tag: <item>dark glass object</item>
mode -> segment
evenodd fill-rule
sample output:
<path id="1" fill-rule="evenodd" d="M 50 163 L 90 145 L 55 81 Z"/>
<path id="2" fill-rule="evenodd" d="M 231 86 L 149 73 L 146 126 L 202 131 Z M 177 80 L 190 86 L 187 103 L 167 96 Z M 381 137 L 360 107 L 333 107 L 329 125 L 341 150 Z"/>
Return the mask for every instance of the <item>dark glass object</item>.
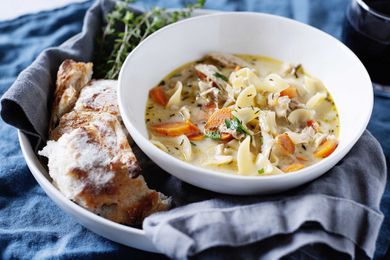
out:
<path id="1" fill-rule="evenodd" d="M 344 42 L 361 60 L 367 69 L 373 82 L 390 86 L 390 0 L 352 0 L 352 1 L 347 11 L 344 23 L 342 38 Z"/>

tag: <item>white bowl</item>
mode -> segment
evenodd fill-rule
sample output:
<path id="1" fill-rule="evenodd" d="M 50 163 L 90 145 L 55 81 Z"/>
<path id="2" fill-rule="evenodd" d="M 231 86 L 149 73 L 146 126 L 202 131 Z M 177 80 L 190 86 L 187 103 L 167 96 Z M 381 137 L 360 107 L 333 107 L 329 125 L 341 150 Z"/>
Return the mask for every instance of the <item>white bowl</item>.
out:
<path id="1" fill-rule="evenodd" d="M 256 13 L 236 13 L 221 13 L 191 18 L 168 26 L 150 36 L 129 54 L 120 72 L 118 97 L 120 112 L 126 127 L 137 144 L 153 161 L 166 171 L 186 182 L 215 192 L 244 195 L 277 192 L 292 188 L 317 178 L 326 172 L 345 156 L 362 134 L 368 123 L 373 108 L 373 93 L 372 86 L 368 73 L 360 61 L 347 47 L 331 36 L 310 26 L 285 18 L 272 15 Z M 149 141 L 144 116 L 148 92 L 167 74 L 182 64 L 198 59 L 212 51 L 247 54 L 262 55 L 294 63 L 301 63 L 309 73 L 321 79 L 332 95 L 338 109 L 340 118 L 340 141 L 336 150 L 327 158 L 314 165 L 292 173 L 270 176 L 242 176 L 222 173 L 198 167 L 182 161 L 158 149 Z"/>

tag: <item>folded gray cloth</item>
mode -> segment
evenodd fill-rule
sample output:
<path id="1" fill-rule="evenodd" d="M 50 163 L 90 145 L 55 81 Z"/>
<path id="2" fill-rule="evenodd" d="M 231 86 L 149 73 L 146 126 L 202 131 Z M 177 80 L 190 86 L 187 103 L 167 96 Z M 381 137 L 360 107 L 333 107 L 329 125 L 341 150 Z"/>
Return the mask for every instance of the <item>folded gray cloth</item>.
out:
<path id="1" fill-rule="evenodd" d="M 143 168 L 145 178 L 151 187 L 163 192 L 173 198 L 176 208 L 167 212 L 155 214 L 146 219 L 143 227 L 157 248 L 170 257 L 179 258 L 197 257 L 202 258 L 220 257 L 227 258 L 257 258 L 274 259 L 284 257 L 308 257 L 325 258 L 336 257 L 369 258 L 373 256 L 376 241 L 383 217 L 378 205 L 384 189 L 386 174 L 384 157 L 379 143 L 366 131 L 362 137 L 347 156 L 327 174 L 308 184 L 287 192 L 275 195 L 243 197 L 222 195 L 200 189 L 187 184 L 164 172 L 155 165 L 138 149 L 134 147 Z M 32 65 L 22 72 L 10 89 L 4 95 L 1 100 L 2 108 L 1 115 L 5 121 L 37 139 L 32 141 L 45 141 L 49 119 L 49 107 L 54 86 L 56 72 L 61 62 L 68 57 L 82 62 L 91 60 L 95 38 L 105 12 L 112 6 L 112 1 L 102 0 L 93 5 L 85 17 L 83 31 L 57 48 L 51 48 L 43 52 Z"/>
<path id="2" fill-rule="evenodd" d="M 201 201 L 150 216 L 144 222 L 143 227 L 149 237 L 160 251 L 174 258 L 183 258 L 200 254 L 203 256 L 256 257 L 267 259 L 277 259 L 287 255 L 301 248 L 300 253 L 305 254 L 305 251 L 317 252 L 315 256 L 329 258 L 329 253 L 339 252 L 342 256 L 349 256 L 353 258 L 372 257 L 374 253 L 376 240 L 383 218 L 379 205 L 386 181 L 386 169 L 384 155 L 378 142 L 367 130 L 347 156 L 325 175 L 310 183 L 277 195 L 244 197 L 220 195 L 214 193 L 200 192 L 200 190 L 177 181 L 174 177 L 165 183 L 160 179 L 159 189 L 183 200 L 179 202 L 181 206 L 194 201 Z M 326 245 L 329 249 L 320 251 L 311 249 L 319 244 Z"/>

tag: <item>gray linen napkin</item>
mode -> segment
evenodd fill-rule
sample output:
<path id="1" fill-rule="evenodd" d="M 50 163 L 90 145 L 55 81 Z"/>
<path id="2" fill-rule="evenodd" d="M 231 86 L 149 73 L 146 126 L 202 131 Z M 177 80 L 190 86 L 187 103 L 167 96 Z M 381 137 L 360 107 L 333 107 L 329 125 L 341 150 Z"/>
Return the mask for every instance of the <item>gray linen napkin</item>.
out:
<path id="1" fill-rule="evenodd" d="M 200 256 L 259 257 L 263 259 L 276 259 L 290 254 L 299 249 L 299 253 L 306 255 L 311 251 L 310 255 L 330 257 L 330 253 L 345 257 L 358 258 L 373 257 L 376 239 L 383 219 L 379 206 L 386 181 L 386 170 L 385 159 L 379 142 L 366 130 L 363 135 L 348 155 L 326 174 L 310 183 L 277 195 L 243 197 L 222 195 L 204 191 L 178 181 L 174 177 L 158 180 L 159 190 L 182 200 L 177 202 L 181 206 L 169 211 L 155 214 L 147 218 L 143 224 L 143 229 L 160 251 L 173 258 L 183 259 L 189 256 Z M 149 174 L 153 170 L 152 166 L 142 161 Z M 312 250 L 320 245 L 328 247 L 324 250 Z"/>
<path id="2" fill-rule="evenodd" d="M 383 192 L 386 176 L 384 156 L 379 143 L 366 131 L 353 149 L 341 162 L 328 173 L 317 180 L 288 192 L 276 195 L 244 197 L 222 195 L 203 190 L 184 183 L 164 172 L 154 164 L 138 149 L 134 147 L 143 168 L 145 177 L 151 187 L 172 196 L 177 208 L 166 212 L 153 215 L 145 220 L 144 229 L 155 245 L 164 253 L 173 258 L 185 258 L 192 256 L 206 258 L 218 256 L 228 258 L 240 257 L 273 259 L 285 256 L 294 257 L 372 257 L 383 216 L 379 209 L 379 202 Z M 57 69 L 61 62 L 68 57 L 82 62 L 91 60 L 96 36 L 104 15 L 113 4 L 110 0 L 96 1 L 86 15 L 82 32 L 58 47 L 45 50 L 34 63 L 22 72 L 14 83 L 1 99 L 2 110 L 1 115 L 4 121 L 29 134 L 33 142 L 38 145 L 45 142 L 49 118 L 49 110 Z"/>

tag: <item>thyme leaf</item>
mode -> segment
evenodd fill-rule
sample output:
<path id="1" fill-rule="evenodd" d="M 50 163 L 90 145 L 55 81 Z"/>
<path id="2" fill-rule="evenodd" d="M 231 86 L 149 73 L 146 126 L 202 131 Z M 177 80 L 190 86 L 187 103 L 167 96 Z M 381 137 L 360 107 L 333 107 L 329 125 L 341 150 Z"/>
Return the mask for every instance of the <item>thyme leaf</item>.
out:
<path id="1" fill-rule="evenodd" d="M 227 118 L 225 121 L 225 125 L 226 125 L 228 129 L 235 130 L 239 133 L 242 133 L 246 135 L 250 135 L 250 134 L 247 129 L 237 117 L 233 117 L 233 119 L 228 122 L 230 123 L 226 124 L 226 122 Z"/>
<path id="2" fill-rule="evenodd" d="M 215 140 L 220 140 L 221 138 L 221 134 L 217 131 L 213 131 L 215 132 L 207 132 L 205 133 L 205 137 L 208 138 Z"/>
<path id="3" fill-rule="evenodd" d="M 231 123 L 229 119 L 225 119 L 225 124 L 228 129 L 230 129 L 231 125 Z"/>
<path id="4" fill-rule="evenodd" d="M 224 75 L 220 73 L 216 72 L 214 75 L 214 76 L 223 80 L 227 82 L 228 82 L 228 78 Z"/>

